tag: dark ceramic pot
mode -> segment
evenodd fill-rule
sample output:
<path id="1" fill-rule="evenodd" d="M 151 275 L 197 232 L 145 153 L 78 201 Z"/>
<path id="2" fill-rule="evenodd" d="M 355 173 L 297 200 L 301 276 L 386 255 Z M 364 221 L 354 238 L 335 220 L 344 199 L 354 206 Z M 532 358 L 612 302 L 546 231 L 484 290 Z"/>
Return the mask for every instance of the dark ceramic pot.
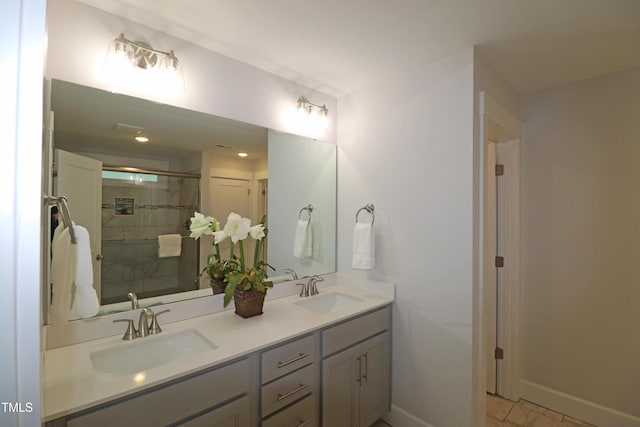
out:
<path id="1" fill-rule="evenodd" d="M 243 318 L 247 318 L 263 314 L 263 308 L 266 292 L 252 291 L 244 291 L 236 289 L 234 295 L 235 313 Z"/>

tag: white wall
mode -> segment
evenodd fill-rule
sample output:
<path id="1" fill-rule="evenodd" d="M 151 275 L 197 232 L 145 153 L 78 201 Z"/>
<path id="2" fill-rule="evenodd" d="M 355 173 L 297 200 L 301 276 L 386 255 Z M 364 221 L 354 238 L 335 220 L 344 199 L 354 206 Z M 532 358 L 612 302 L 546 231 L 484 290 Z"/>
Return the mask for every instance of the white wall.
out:
<path id="1" fill-rule="evenodd" d="M 473 130 L 473 49 L 467 50 L 434 63 L 415 68 L 339 99 L 340 121 L 338 132 L 339 147 L 338 184 L 338 271 L 396 283 L 397 291 L 393 322 L 393 404 L 395 413 L 409 415 L 402 419 L 406 424 L 410 418 L 441 427 L 471 426 L 472 314 Z M 351 269 L 352 234 L 356 210 L 370 202 L 375 204 L 376 268 L 369 272 L 358 272 Z"/>
<path id="2" fill-rule="evenodd" d="M 0 97 L 0 138 L 3 150 L 0 159 L 0 179 L 3 184 L 3 201 L 0 205 L 0 238 L 2 245 L 0 252 L 0 324 L 4 330 L 0 334 L 0 403 L 0 426 L 32 426 L 40 424 L 40 274 L 37 267 L 40 254 L 40 236 L 42 196 L 40 172 L 42 139 L 42 75 L 44 48 L 44 22 L 45 0 L 5 0 L 0 3 L 0 39 L 2 43 L 0 54 L 0 80 L 3 84 L 3 93 Z M 19 404 L 23 412 L 12 412 L 4 404 Z"/>
<path id="3" fill-rule="evenodd" d="M 524 96 L 521 110 L 525 125 L 525 139 L 523 157 L 524 290 L 523 301 L 523 379 L 533 384 L 601 405 L 640 418 L 640 263 L 640 122 L 640 69 L 636 69 Z M 619 420 L 597 425 L 628 425 Z"/>
<path id="4" fill-rule="evenodd" d="M 141 40 L 160 50 L 174 50 L 183 65 L 186 91 L 182 97 L 168 98 L 156 93 L 130 88 L 123 90 L 126 94 L 241 121 L 278 130 L 303 133 L 296 123 L 289 120 L 289 114 L 294 111 L 298 97 L 304 95 L 315 103 L 326 104 L 331 112 L 336 113 L 336 99 L 229 58 L 144 26 L 72 0 L 49 0 L 47 8 L 48 54 L 46 76 L 102 89 L 112 89 L 104 78 L 102 70 L 108 43 L 122 33 L 131 40 Z M 332 116 L 333 127 L 318 135 L 309 135 L 329 141 L 336 141 L 335 117 Z"/>

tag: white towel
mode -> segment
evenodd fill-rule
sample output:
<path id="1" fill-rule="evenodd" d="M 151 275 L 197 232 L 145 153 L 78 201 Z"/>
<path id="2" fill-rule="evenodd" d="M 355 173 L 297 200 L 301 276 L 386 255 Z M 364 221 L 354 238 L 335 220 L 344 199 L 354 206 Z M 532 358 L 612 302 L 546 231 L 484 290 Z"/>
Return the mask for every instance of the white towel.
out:
<path id="1" fill-rule="evenodd" d="M 96 291 L 93 286 L 93 269 L 89 234 L 86 228 L 79 226 L 73 226 L 77 241 L 76 248 L 75 288 L 72 306 L 72 311 L 81 318 L 86 318 L 94 316 L 99 312 L 99 303 Z"/>
<path id="2" fill-rule="evenodd" d="M 66 323 L 69 318 L 71 299 L 71 290 L 73 278 L 74 267 L 74 258 L 73 251 L 76 246 L 71 244 L 69 230 L 59 226 L 60 231 L 56 230 L 56 234 L 52 248 L 51 276 L 52 290 L 52 296 L 49 319 L 49 323 L 53 325 L 60 325 Z"/>
<path id="3" fill-rule="evenodd" d="M 371 270 L 375 265 L 375 235 L 372 223 L 356 223 L 354 230 L 352 267 L 355 269 L 360 269 Z"/>
<path id="4" fill-rule="evenodd" d="M 181 255 L 181 251 L 182 237 L 180 234 L 168 234 L 164 235 L 158 235 L 158 258 L 171 257 L 176 257 Z"/>
<path id="5" fill-rule="evenodd" d="M 312 257 L 313 252 L 313 243 L 312 232 L 309 219 L 306 220 L 298 219 L 296 227 L 294 240 L 293 255 L 298 258 Z"/>

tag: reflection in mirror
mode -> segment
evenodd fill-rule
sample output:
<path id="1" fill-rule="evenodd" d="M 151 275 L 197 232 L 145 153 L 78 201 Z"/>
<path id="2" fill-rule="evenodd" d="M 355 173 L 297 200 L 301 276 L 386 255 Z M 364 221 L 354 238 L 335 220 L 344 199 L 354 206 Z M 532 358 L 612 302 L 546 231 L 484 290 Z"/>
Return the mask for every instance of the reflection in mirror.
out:
<path id="1" fill-rule="evenodd" d="M 269 275 L 276 282 L 293 278 L 285 269 L 292 269 L 301 276 L 335 272 L 335 218 L 336 212 L 335 145 L 292 135 L 273 132 L 257 126 L 61 81 L 53 80 L 51 84 L 51 107 L 55 120 L 53 140 L 55 170 L 53 181 L 53 193 L 67 195 L 73 221 L 90 229 L 95 286 L 101 303 L 100 314 L 129 310 L 133 306 L 128 294 L 134 293 L 141 307 L 213 294 L 208 277 L 195 280 L 212 250 L 210 239 L 195 240 L 189 237 L 188 220 L 196 211 L 213 216 L 223 223 L 230 212 L 236 212 L 256 223 L 266 213 L 269 232 L 265 259 L 277 270 Z M 310 221 L 312 256 L 293 257 L 298 210 L 310 202 L 317 206 Z M 137 142 L 135 137 L 149 138 L 146 142 Z M 247 157 L 238 157 L 239 152 L 247 153 Z"/>

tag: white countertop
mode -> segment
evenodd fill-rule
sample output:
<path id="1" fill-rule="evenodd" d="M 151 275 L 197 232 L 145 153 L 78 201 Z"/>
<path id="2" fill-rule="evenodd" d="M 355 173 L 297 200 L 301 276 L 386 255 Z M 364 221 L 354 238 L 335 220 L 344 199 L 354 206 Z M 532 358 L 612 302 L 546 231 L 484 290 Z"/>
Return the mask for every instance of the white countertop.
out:
<path id="1" fill-rule="evenodd" d="M 130 394 L 197 371 L 223 363 L 371 310 L 391 303 L 394 299 L 394 285 L 339 274 L 330 287 L 319 285 L 321 294 L 338 292 L 364 300 L 351 307 L 326 314 L 319 314 L 293 304 L 302 300 L 297 294 L 265 301 L 264 315 L 243 319 L 230 310 L 163 325 L 161 334 L 131 341 L 122 341 L 122 334 L 105 338 L 57 348 L 45 351 L 43 357 L 43 420 L 48 421 Z M 191 328 L 195 329 L 218 347 L 206 352 L 181 358 L 161 366 L 134 375 L 118 376 L 106 376 L 95 370 L 90 362 L 90 354 L 96 351 L 123 346 L 142 340 L 160 339 L 164 335 Z"/>

